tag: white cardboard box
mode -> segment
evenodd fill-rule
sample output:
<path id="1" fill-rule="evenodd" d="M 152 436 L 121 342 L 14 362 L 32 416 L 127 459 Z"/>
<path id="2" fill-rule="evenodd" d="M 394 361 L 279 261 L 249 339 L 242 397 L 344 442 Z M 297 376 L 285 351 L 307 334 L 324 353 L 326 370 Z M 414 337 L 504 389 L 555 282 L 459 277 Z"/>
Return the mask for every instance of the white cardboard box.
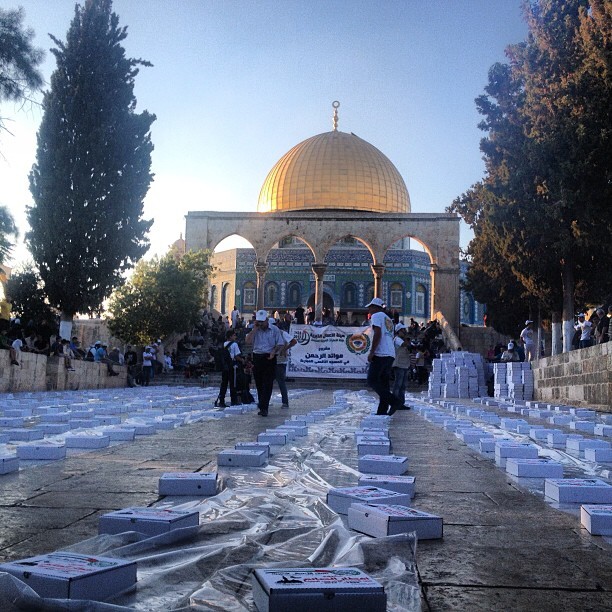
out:
<path id="1" fill-rule="evenodd" d="M 217 466 L 238 467 L 259 467 L 265 465 L 267 460 L 266 453 L 262 450 L 247 450 L 227 449 L 217 454 Z"/>
<path id="2" fill-rule="evenodd" d="M 604 481 L 599 479 L 594 478 L 592 479 L 545 479 L 545 496 L 562 503 L 612 504 L 612 486 Z"/>
<path id="3" fill-rule="evenodd" d="M 135 430 L 121 427 L 111 427 L 113 426 L 101 430 L 105 436 L 108 436 L 110 441 L 133 441 L 135 438 Z"/>
<path id="4" fill-rule="evenodd" d="M 110 440 L 109 435 L 70 435 L 65 437 L 66 447 L 68 448 L 95 449 L 104 448 L 109 446 Z"/>
<path id="5" fill-rule="evenodd" d="M 373 486 L 362 486 L 358 487 L 333 488 L 328 491 L 327 496 L 327 505 L 333 510 L 339 514 L 347 514 L 351 503 L 359 502 L 381 504 L 391 504 L 407 506 L 410 504 L 410 495 Z"/>
<path id="6" fill-rule="evenodd" d="M 563 479 L 563 464 L 547 459 L 532 459 L 508 458 L 506 461 L 506 472 L 511 475 L 518 477 L 531 478 L 552 478 Z"/>
<path id="7" fill-rule="evenodd" d="M 532 444 L 515 442 L 500 442 L 496 442 L 495 449 L 496 458 L 538 458 L 538 448 Z"/>
<path id="8" fill-rule="evenodd" d="M 289 430 L 293 430 L 298 437 L 304 437 L 308 435 L 308 427 L 305 425 L 296 424 L 288 423 L 283 424 L 277 427 L 278 430 L 283 430 L 287 429 Z"/>
<path id="9" fill-rule="evenodd" d="M 147 535 L 153 536 L 169 532 L 177 529 L 199 525 L 199 512 L 195 511 L 141 507 L 134 507 L 116 511 L 102 515 L 99 520 L 99 534 L 115 534 L 133 531 Z"/>
<path id="10" fill-rule="evenodd" d="M 367 475 L 361 475 L 358 482 L 358 486 L 372 486 L 400 493 L 406 494 L 413 498 L 415 494 L 415 484 L 416 478 L 413 476 L 400 476 L 386 475 L 371 474 Z"/>
<path id="11" fill-rule="evenodd" d="M 66 457 L 66 448 L 64 444 L 50 444 L 40 443 L 38 444 L 24 444 L 17 447 L 16 450 L 17 457 L 22 460 L 58 460 Z"/>
<path id="12" fill-rule="evenodd" d="M 216 495 L 218 486 L 217 472 L 204 473 L 206 472 L 175 472 L 173 473 L 166 473 L 161 476 L 159 480 L 159 495 L 198 496 L 211 496 Z"/>
<path id="13" fill-rule="evenodd" d="M 266 442 L 272 445 L 281 446 L 287 443 L 287 433 L 277 432 L 273 433 L 267 432 L 263 432 L 257 435 L 257 442 Z"/>
<path id="14" fill-rule="evenodd" d="M 390 440 L 385 441 L 384 439 L 368 438 L 360 437 L 357 443 L 358 456 L 371 455 L 390 455 Z"/>
<path id="15" fill-rule="evenodd" d="M 58 551 L 0 565 L 0 571 L 13 575 L 33 589 L 42 598 L 105 600 L 127 589 L 135 584 L 137 579 L 137 569 L 135 561 Z"/>
<path id="16" fill-rule="evenodd" d="M 235 450 L 249 450 L 264 451 L 265 457 L 267 460 L 270 455 L 270 444 L 265 442 L 239 442 L 235 444 Z"/>
<path id="17" fill-rule="evenodd" d="M 0 455 L 0 475 L 7 474 L 13 472 L 18 471 L 19 467 L 19 458 L 15 455 Z"/>
<path id="18" fill-rule="evenodd" d="M 568 438 L 566 442 L 566 448 L 568 451 L 579 452 L 584 452 L 588 448 L 606 448 L 608 449 L 612 447 L 609 442 L 603 440 L 599 440 L 582 438 L 581 439 L 575 438 Z"/>
<path id="19" fill-rule="evenodd" d="M 586 460 L 599 462 L 608 463 L 612 462 L 612 448 L 586 448 L 584 451 L 585 458 Z"/>
<path id="20" fill-rule="evenodd" d="M 253 596 L 254 602 L 259 612 L 324 612 L 386 612 L 386 597 L 383 586 L 357 568 L 274 568 L 272 569 L 256 569 L 252 576 Z"/>
<path id="21" fill-rule="evenodd" d="M 373 474 L 396 475 L 402 475 L 408 470 L 408 458 L 403 456 L 391 455 L 365 455 L 358 458 L 358 468 L 360 472 Z"/>
<path id="22" fill-rule="evenodd" d="M 2 433 L 8 434 L 10 442 L 17 441 L 23 441 L 28 442 L 38 440 L 42 440 L 44 437 L 44 432 L 35 429 L 21 428 L 15 428 L 13 429 L 8 429 Z"/>
<path id="23" fill-rule="evenodd" d="M 443 537 L 443 521 L 441 517 L 404 506 L 387 504 L 372 504 L 352 503 L 348 511 L 348 527 L 374 537 L 385 537 L 415 531 L 418 539 L 438 539 Z"/>
<path id="24" fill-rule="evenodd" d="M 581 524 L 593 535 L 612 536 L 612 505 L 595 505 L 587 504 L 581 506 Z"/>

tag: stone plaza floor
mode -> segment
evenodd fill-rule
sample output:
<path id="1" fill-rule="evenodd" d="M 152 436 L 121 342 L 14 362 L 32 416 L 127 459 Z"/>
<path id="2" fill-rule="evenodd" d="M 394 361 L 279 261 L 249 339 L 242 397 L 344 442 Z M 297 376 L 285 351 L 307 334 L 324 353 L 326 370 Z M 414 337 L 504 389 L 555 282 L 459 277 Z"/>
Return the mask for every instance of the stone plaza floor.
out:
<path id="1" fill-rule="evenodd" d="M 254 610 L 248 581 L 228 574 L 227 568 L 242 568 L 277 562 L 295 566 L 301 557 L 319 567 L 339 559 L 358 561 L 365 554 L 374 568 L 396 553 L 403 544 L 359 538 L 363 548 L 354 548 L 354 536 L 324 503 L 326 487 L 357 485 L 357 457 L 352 433 L 377 402 L 369 391 L 322 389 L 299 390 L 296 382 L 290 392 L 290 410 L 281 410 L 278 395 L 267 419 L 250 412 L 218 418 L 195 418 L 187 424 L 93 451 L 76 451 L 59 461 L 25 461 L 18 472 L 0 476 L 0 564 L 62 549 L 91 554 L 109 554 L 138 560 L 138 582 L 136 590 L 96 609 L 175 610 Z M 612 610 L 612 538 L 592 536 L 581 525 L 578 505 L 559 506 L 543 499 L 542 486 L 508 476 L 490 455 L 460 441 L 455 435 L 412 411 L 399 411 L 391 418 L 390 435 L 394 454 L 409 457 L 408 474 L 416 477 L 416 494 L 412 507 L 444 517 L 444 539 L 419 541 L 416 547 L 416 567 L 410 568 L 410 554 L 398 556 L 406 562 L 406 572 L 414 569 L 414 584 L 389 568 L 380 571 L 390 594 L 388 610 L 567 610 Z M 194 500 L 158 496 L 158 478 L 165 472 L 217 471 L 216 454 L 238 442 L 254 440 L 261 431 L 278 425 L 291 416 L 338 404 L 340 398 L 348 399 L 343 411 L 311 427 L 308 437 L 290 442 L 265 471 L 219 468 L 223 489 L 217 497 Z M 136 535 L 98 536 L 99 516 L 116 509 L 155 505 L 199 509 L 201 517 L 199 532 L 183 542 L 160 540 L 153 545 Z M 139 404 L 143 414 L 150 417 L 172 397 L 181 397 L 181 388 L 147 388 L 147 399 Z M 193 410 L 212 411 L 216 388 L 184 391 Z M 65 407 L 74 399 L 81 409 L 105 403 L 97 395 L 63 394 L 57 404 Z M 139 402 L 138 390 L 111 390 L 115 403 Z M 0 610 L 34 609 L 10 607 L 5 582 L 0 582 Z M 580 462 L 571 463 L 570 475 L 578 477 Z M 598 476 L 610 481 L 609 471 L 600 470 Z"/>

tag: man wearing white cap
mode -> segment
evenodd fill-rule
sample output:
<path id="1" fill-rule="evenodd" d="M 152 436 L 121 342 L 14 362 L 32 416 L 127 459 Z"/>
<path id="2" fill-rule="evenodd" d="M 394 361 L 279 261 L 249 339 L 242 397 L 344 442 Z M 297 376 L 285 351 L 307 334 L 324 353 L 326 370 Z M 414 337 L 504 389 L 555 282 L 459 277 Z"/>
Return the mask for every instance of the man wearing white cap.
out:
<path id="1" fill-rule="evenodd" d="M 533 338 L 534 331 L 533 328 L 533 320 L 525 320 L 525 328 L 521 331 L 520 338 L 524 344 L 525 358 L 526 361 L 530 361 L 534 360 L 537 356 L 534 339 Z"/>
<path id="2" fill-rule="evenodd" d="M 402 405 L 405 398 L 405 390 L 411 365 L 410 346 L 410 341 L 407 334 L 407 328 L 402 322 L 395 325 L 395 336 L 394 340 L 395 348 L 395 359 L 393 363 L 393 368 L 395 376 L 393 390 L 393 395 L 402 401 Z"/>
<path id="3" fill-rule="evenodd" d="M 269 403 L 276 374 L 276 355 L 285 347 L 285 342 L 280 330 L 275 325 L 270 327 L 267 310 L 257 310 L 255 317 L 255 323 L 253 329 L 246 335 L 245 342 L 253 345 L 253 355 L 254 375 L 258 396 L 259 416 L 268 416 Z"/>
<path id="4" fill-rule="evenodd" d="M 377 415 L 392 414 L 399 408 L 403 407 L 403 398 L 399 399 L 392 394 L 389 389 L 391 371 L 395 356 L 395 348 L 393 336 L 394 327 L 393 320 L 384 313 L 384 302 L 379 298 L 375 297 L 366 306 L 369 311 L 372 330 L 372 342 L 368 358 L 369 364 L 367 382 L 379 397 L 379 403 L 377 411 Z"/>
<path id="5" fill-rule="evenodd" d="M 585 348 L 591 346 L 592 342 L 591 340 L 592 328 L 592 324 L 590 320 L 586 320 L 585 314 L 582 313 L 578 315 L 578 322 L 575 326 L 575 330 L 580 330 L 581 334 L 579 344 L 579 348 Z"/>

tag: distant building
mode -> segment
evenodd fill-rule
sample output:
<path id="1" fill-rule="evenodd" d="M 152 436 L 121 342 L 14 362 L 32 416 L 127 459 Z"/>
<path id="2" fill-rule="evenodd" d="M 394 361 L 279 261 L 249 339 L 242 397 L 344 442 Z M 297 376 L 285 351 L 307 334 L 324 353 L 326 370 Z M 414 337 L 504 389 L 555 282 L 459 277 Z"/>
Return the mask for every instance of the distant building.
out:
<path id="1" fill-rule="evenodd" d="M 361 321 L 367 311 L 365 305 L 373 298 L 374 284 L 370 268 L 371 258 L 369 251 L 354 239 L 345 239 L 331 250 L 326 261 L 328 265 L 324 278 L 323 307 L 331 309 L 335 314 L 340 310 L 346 322 Z M 396 310 L 402 319 L 407 320 L 411 317 L 420 322 L 430 319 L 430 261 L 427 253 L 411 249 L 409 239 L 405 239 L 388 250 L 384 261 L 385 271 L 381 296 L 390 310 Z M 314 306 L 315 279 L 310 267 L 314 260 L 309 248 L 298 239 L 288 238 L 269 252 L 268 261 L 269 266 L 264 287 L 264 307 L 271 312 L 291 311 L 301 304 L 305 307 Z M 230 313 L 235 304 L 242 313 L 252 313 L 256 308 L 256 294 L 255 251 L 248 248 L 239 248 L 214 253 L 212 259 L 215 272 L 211 280 L 210 306 L 224 315 Z M 460 290 L 460 320 L 462 324 L 483 324 L 484 306 L 474 300 L 472 295 Z M 465 275 L 467 264 L 461 262 L 461 277 Z"/>

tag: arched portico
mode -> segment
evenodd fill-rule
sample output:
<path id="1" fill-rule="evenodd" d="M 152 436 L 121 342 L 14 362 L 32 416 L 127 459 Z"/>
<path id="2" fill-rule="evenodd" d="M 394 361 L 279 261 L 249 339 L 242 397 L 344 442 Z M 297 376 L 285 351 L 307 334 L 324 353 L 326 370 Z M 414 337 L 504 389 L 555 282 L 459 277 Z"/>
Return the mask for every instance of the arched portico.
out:
<path id="1" fill-rule="evenodd" d="M 325 256 L 341 237 L 348 235 L 358 238 L 371 252 L 373 259 L 372 269 L 376 295 L 380 295 L 385 253 L 396 241 L 406 236 L 413 236 L 423 245 L 431 260 L 431 310 L 433 314 L 441 313 L 456 331 L 459 324 L 459 218 L 453 214 L 407 213 L 373 213 L 360 211 L 319 210 L 313 211 L 262 213 L 195 211 L 186 216 L 186 246 L 187 250 L 212 249 L 225 237 L 236 234 L 246 239 L 252 244 L 256 254 L 257 292 L 257 308 L 263 308 L 264 300 L 263 290 L 267 268 L 267 254 L 280 239 L 289 235 L 298 237 L 310 247 L 315 259 L 312 268 L 315 279 L 316 313 L 319 318 L 323 305 L 323 277 L 326 269 Z"/>

